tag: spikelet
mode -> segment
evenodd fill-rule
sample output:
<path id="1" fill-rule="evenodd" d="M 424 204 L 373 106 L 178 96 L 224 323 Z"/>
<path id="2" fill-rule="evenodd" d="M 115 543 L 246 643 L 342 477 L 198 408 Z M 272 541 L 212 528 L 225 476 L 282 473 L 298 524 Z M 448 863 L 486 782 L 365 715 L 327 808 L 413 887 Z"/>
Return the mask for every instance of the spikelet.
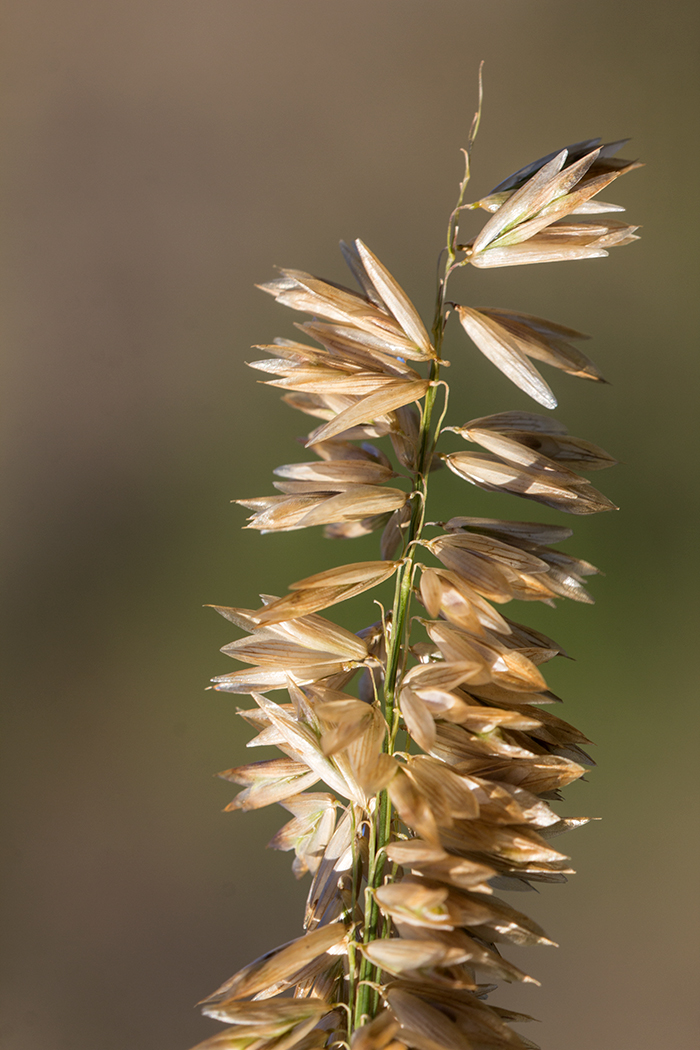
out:
<path id="1" fill-rule="evenodd" d="M 579 142 L 522 168 L 474 204 L 463 204 L 479 112 L 467 143 L 465 175 L 449 225 L 434 326 L 430 334 L 402 287 L 362 241 L 341 246 L 358 291 L 288 268 L 261 288 L 282 304 L 310 317 L 295 326 L 310 343 L 281 338 L 259 348 L 270 356 L 250 363 L 290 406 L 320 422 L 302 440 L 312 457 L 274 469 L 276 494 L 237 500 L 252 512 L 247 527 L 270 533 L 321 526 L 330 538 L 348 539 L 382 529 L 379 560 L 349 563 L 289 584 L 284 596 L 261 595 L 261 608 L 214 607 L 244 633 L 222 651 L 246 667 L 213 679 L 216 690 L 250 695 L 255 706 L 239 712 L 257 733 L 248 746 L 276 746 L 279 755 L 223 771 L 220 776 L 242 788 L 226 810 L 246 811 L 277 803 L 290 815 L 269 845 L 293 854 L 293 873 L 311 877 L 302 935 L 241 969 L 202 1003 L 204 1013 L 230 1026 L 199 1045 L 199 1050 L 319 1050 L 336 1045 L 355 1050 L 519 1050 L 536 1046 L 509 1026 L 531 1018 L 484 1002 L 496 980 L 538 982 L 500 954 L 503 945 L 554 945 L 538 925 L 495 893 L 566 880 L 571 860 L 550 840 L 588 818 L 563 818 L 552 808 L 564 788 L 591 766 L 586 736 L 549 710 L 560 699 L 549 690 L 541 668 L 566 652 L 556 641 L 505 614 L 510 602 L 594 601 L 583 582 L 599 570 L 558 546 L 572 535 L 567 526 L 464 515 L 429 523 L 426 505 L 430 472 L 443 464 L 460 479 L 487 491 L 502 491 L 575 515 L 610 510 L 615 505 L 580 474 L 614 465 L 613 457 L 548 415 L 513 409 L 446 427 L 436 417 L 442 345 L 448 314 L 454 311 L 470 342 L 527 395 L 549 410 L 557 400 L 537 367 L 542 363 L 571 376 L 604 382 L 598 367 L 573 344 L 586 337 L 569 327 L 516 310 L 447 303 L 446 288 L 453 270 L 598 257 L 636 238 L 635 228 L 607 216 L 623 209 L 593 198 L 636 164 L 614 158 L 621 143 Z M 393 580 L 395 599 L 380 621 L 349 632 L 318 613 Z M 479 208 L 490 217 L 469 244 L 459 244 L 458 221 L 462 211 Z M 458 447 L 435 450 L 446 433 Z"/>

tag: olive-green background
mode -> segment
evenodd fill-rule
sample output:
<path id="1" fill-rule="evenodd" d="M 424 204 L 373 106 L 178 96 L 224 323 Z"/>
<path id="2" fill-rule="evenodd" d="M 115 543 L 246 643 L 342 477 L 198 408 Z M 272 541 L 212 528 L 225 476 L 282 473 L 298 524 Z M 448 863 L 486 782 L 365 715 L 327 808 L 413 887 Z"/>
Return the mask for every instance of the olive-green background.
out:
<path id="1" fill-rule="evenodd" d="M 550 1050 L 689 1048 L 697 973 L 696 719 L 697 197 L 697 3 L 601 0 L 115 0 L 9 0 L 4 30 L 5 290 L 7 656 L 5 816 L 9 843 L 2 1050 L 183 1050 L 219 1028 L 191 1005 L 253 956 L 298 934 L 304 886 L 293 883 L 287 855 L 263 851 L 284 813 L 220 814 L 234 791 L 211 774 L 248 759 L 236 698 L 203 691 L 209 675 L 234 668 L 216 650 L 235 633 L 202 603 L 254 604 L 256 591 L 279 592 L 292 580 L 344 560 L 375 556 L 373 543 L 336 547 L 314 532 L 265 537 L 238 530 L 245 516 L 229 499 L 270 492 L 270 469 L 303 456 L 293 439 L 307 427 L 243 365 L 252 343 L 292 334 L 295 317 L 252 288 L 282 264 L 345 280 L 336 241 L 362 235 L 429 317 L 435 261 L 460 172 L 460 153 L 474 109 L 477 61 L 486 59 L 484 119 L 474 158 L 474 195 L 541 154 L 582 138 L 634 136 L 625 154 L 648 162 L 603 195 L 626 204 L 630 221 L 644 224 L 644 240 L 603 260 L 459 275 L 451 291 L 472 304 L 517 307 L 589 331 L 592 355 L 612 383 L 603 388 L 554 374 L 560 417 L 573 431 L 610 449 L 624 465 L 595 479 L 623 510 L 579 521 L 568 548 L 602 566 L 595 608 L 517 609 L 559 639 L 578 659 L 551 668 L 551 682 L 568 700 L 563 712 L 597 741 L 598 770 L 570 790 L 562 812 L 604 817 L 567 840 L 579 873 L 570 884 L 508 899 L 532 912 L 563 947 L 509 954 L 544 983 L 500 995 L 543 1020 L 523 1031 Z M 453 422 L 530 403 L 454 331 L 448 339 Z M 564 517 L 508 497 L 493 501 L 447 475 L 434 479 L 440 513 L 492 512 L 538 520 Z M 356 629 L 375 615 L 360 600 L 338 616 Z"/>

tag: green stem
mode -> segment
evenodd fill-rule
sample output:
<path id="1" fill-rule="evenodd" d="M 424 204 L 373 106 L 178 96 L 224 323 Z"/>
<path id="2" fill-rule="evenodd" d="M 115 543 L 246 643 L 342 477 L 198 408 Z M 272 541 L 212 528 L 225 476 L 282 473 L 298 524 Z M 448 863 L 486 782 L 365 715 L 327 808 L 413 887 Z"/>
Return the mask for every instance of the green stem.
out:
<path id="1" fill-rule="evenodd" d="M 367 885 L 365 891 L 365 915 L 362 934 L 362 943 L 366 944 L 376 939 L 376 930 L 379 914 L 377 904 L 371 891 L 377 884 L 377 810 L 369 820 L 369 830 Z M 356 987 L 353 1026 L 358 1027 L 364 1023 L 365 1019 L 374 1016 L 377 1006 L 377 993 L 365 982 L 376 979 L 376 969 L 364 955 L 360 965 L 358 983 Z"/>
<path id="2" fill-rule="evenodd" d="M 432 333 L 435 356 L 431 364 L 430 385 L 425 395 L 411 496 L 414 504 L 406 535 L 404 560 L 397 573 L 390 631 L 387 640 L 387 657 L 384 690 L 384 713 L 389 729 L 385 743 L 386 752 L 393 755 L 400 722 L 400 710 L 397 700 L 397 688 L 405 660 L 410 621 L 410 609 L 417 550 L 424 526 L 430 469 L 442 418 L 433 431 L 432 422 L 439 381 L 441 352 L 446 320 L 446 293 L 449 276 L 460 264 L 456 259 L 456 219 L 462 206 L 469 177 L 469 153 L 465 150 L 465 174 L 460 186 L 457 204 L 448 221 L 446 255 L 443 274 L 438 283 Z M 366 899 L 362 938 L 363 945 L 391 934 L 391 923 L 383 921 L 373 892 L 382 884 L 386 855 L 385 848 L 392 838 L 392 809 L 388 794 L 385 789 L 376 797 L 374 811 L 370 816 L 369 857 L 365 895 Z M 366 957 L 362 957 L 358 973 L 353 954 L 349 992 L 351 1009 L 349 1031 L 375 1016 L 380 1003 L 377 991 L 366 982 L 377 982 L 381 973 Z M 395 864 L 392 870 L 392 878 L 396 872 Z"/>
<path id="3" fill-rule="evenodd" d="M 392 754 L 400 721 L 400 710 L 397 701 L 397 685 L 405 650 L 417 546 L 413 541 L 420 540 L 424 523 L 430 467 L 437 437 L 431 426 L 439 379 L 441 348 L 445 322 L 444 309 L 445 278 L 439 284 L 433 335 L 436 356 L 432 363 L 430 376 L 431 384 L 425 396 L 412 494 L 413 508 L 406 536 L 406 556 L 397 574 L 388 649 L 384 689 L 384 713 L 390 728 L 385 747 Z M 369 859 L 367 878 L 365 918 L 362 937 L 363 944 L 390 934 L 390 924 L 381 922 L 381 916 L 373 891 L 382 884 L 386 856 L 384 848 L 392 837 L 392 809 L 386 790 L 377 796 L 370 824 Z M 377 992 L 365 982 L 378 980 L 377 969 L 363 956 L 355 989 L 354 1027 L 361 1025 L 365 1019 L 373 1017 L 379 1005 Z M 453 252 L 448 252 L 448 265 L 454 261 Z"/>

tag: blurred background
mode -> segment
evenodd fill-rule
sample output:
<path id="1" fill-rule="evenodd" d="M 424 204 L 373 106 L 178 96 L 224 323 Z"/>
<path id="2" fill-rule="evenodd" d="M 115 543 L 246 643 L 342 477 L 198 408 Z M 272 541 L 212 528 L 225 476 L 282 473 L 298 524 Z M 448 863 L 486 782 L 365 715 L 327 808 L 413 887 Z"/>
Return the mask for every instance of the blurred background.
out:
<path id="1" fill-rule="evenodd" d="M 561 813 L 604 817 L 567 840 L 579 874 L 568 884 L 509 901 L 533 914 L 562 948 L 509 952 L 544 988 L 505 989 L 496 1000 L 536 1014 L 542 1024 L 522 1031 L 548 1049 L 691 1047 L 697 964 L 696 616 L 697 308 L 697 4 L 590 0 L 584 5 L 551 0 L 148 0 L 95 4 L 80 0 L 10 0 L 4 11 L 4 337 L 6 698 L 4 702 L 6 865 L 2 1050 L 183 1050 L 220 1028 L 192 1006 L 248 960 L 299 933 L 305 884 L 292 880 L 289 856 L 263 850 L 286 813 L 221 814 L 234 792 L 214 772 L 252 759 L 235 697 L 204 691 L 209 677 L 237 667 L 216 651 L 236 633 L 203 603 L 255 605 L 257 591 L 282 592 L 288 582 L 339 562 L 375 556 L 374 540 L 340 548 L 313 531 L 264 537 L 240 530 L 246 513 L 229 500 L 271 492 L 271 468 L 302 456 L 294 438 L 309 428 L 244 366 L 251 344 L 293 334 L 295 316 L 252 288 L 284 264 L 345 282 L 337 240 L 362 236 L 430 318 L 435 264 L 461 172 L 460 156 L 475 105 L 478 62 L 485 59 L 484 117 L 474 156 L 474 198 L 532 159 L 586 137 L 634 137 L 622 153 L 648 163 L 602 195 L 626 205 L 629 221 L 644 224 L 644 240 L 603 260 L 459 274 L 450 291 L 470 304 L 521 308 L 591 333 L 590 353 L 612 384 L 604 388 L 548 372 L 570 430 L 609 449 L 623 465 L 595 479 L 622 511 L 577 521 L 568 548 L 608 573 L 592 582 L 598 605 L 516 611 L 564 644 L 578 662 L 559 661 L 547 677 L 567 702 L 561 713 L 593 738 L 599 768 L 569 791 Z M 455 328 L 448 337 L 453 421 L 532 404 L 483 360 Z M 440 475 L 433 486 L 440 511 L 563 521 L 507 496 L 495 504 L 455 478 Z M 337 617 L 355 630 L 376 616 L 361 598 Z"/>

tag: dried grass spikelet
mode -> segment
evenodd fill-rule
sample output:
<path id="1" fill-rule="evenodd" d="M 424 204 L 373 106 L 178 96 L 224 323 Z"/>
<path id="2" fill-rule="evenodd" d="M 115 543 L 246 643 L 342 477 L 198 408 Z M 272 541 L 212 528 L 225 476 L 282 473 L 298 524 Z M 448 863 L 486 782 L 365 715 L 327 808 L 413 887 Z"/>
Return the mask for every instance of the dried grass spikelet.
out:
<path id="1" fill-rule="evenodd" d="M 472 243 L 466 247 L 469 262 L 478 267 L 488 267 L 600 257 L 607 255 L 607 248 L 628 243 L 635 239 L 635 227 L 613 220 L 572 224 L 559 221 L 586 205 L 598 193 L 620 176 L 637 167 L 636 163 L 627 164 L 617 170 L 608 170 L 588 179 L 584 178 L 599 157 L 602 149 L 597 148 L 569 164 L 568 150 L 564 149 L 541 166 L 493 212 L 492 216 Z"/>
<path id="2" fill-rule="evenodd" d="M 557 401 L 533 361 L 575 377 L 604 383 L 598 367 L 574 345 L 585 336 L 573 329 L 521 311 L 450 303 L 445 293 L 453 270 L 601 256 L 612 246 L 636 239 L 633 228 L 607 216 L 623 209 L 594 200 L 597 194 L 637 164 L 613 156 L 622 143 L 579 142 L 522 168 L 474 204 L 463 204 L 478 113 L 465 152 L 465 174 L 449 224 L 431 333 L 401 286 L 362 240 L 340 247 L 359 290 L 288 268 L 262 288 L 283 305 L 311 316 L 295 326 L 302 340 L 281 338 L 258 347 L 269 356 L 250 363 L 289 405 L 316 422 L 302 439 L 307 458 L 274 468 L 276 494 L 237 500 L 252 512 L 247 528 L 269 533 L 321 526 L 328 538 L 351 540 L 381 529 L 379 558 L 318 571 L 288 586 L 282 597 L 262 594 L 260 608 L 214 607 L 243 633 L 221 650 L 246 667 L 214 678 L 215 689 L 252 697 L 253 706 L 238 712 L 256 733 L 248 747 L 277 748 L 275 756 L 233 767 L 219 775 L 242 788 L 226 810 L 241 813 L 277 803 L 288 814 L 269 846 L 293 854 L 293 874 L 310 878 L 302 936 L 244 967 L 202 1003 L 205 1014 L 230 1026 L 200 1045 L 199 1050 L 507 1050 L 535 1047 L 509 1026 L 530 1018 L 486 1003 L 496 980 L 538 982 L 501 955 L 501 945 L 554 945 L 540 926 L 496 894 L 564 881 L 574 869 L 551 839 L 588 821 L 555 812 L 562 790 L 592 766 L 586 736 L 550 710 L 561 701 L 549 688 L 542 669 L 567 653 L 559 643 L 506 610 L 511 602 L 593 601 L 584 583 L 599 570 L 560 547 L 572 534 L 562 525 L 460 514 L 438 523 L 427 521 L 430 472 L 442 465 L 477 488 L 514 494 L 572 514 L 591 514 L 615 506 L 579 473 L 604 469 L 615 460 L 597 445 L 570 434 L 559 420 L 519 409 L 474 418 L 464 424 L 442 427 L 440 370 L 446 323 L 452 310 L 472 343 L 521 390 L 548 409 Z M 353 632 L 318 613 L 389 581 L 394 588 L 393 606 Z M 490 215 L 481 232 L 468 244 L 459 244 L 458 221 L 463 211 L 478 207 Z M 480 449 L 437 450 L 446 431 Z"/>

